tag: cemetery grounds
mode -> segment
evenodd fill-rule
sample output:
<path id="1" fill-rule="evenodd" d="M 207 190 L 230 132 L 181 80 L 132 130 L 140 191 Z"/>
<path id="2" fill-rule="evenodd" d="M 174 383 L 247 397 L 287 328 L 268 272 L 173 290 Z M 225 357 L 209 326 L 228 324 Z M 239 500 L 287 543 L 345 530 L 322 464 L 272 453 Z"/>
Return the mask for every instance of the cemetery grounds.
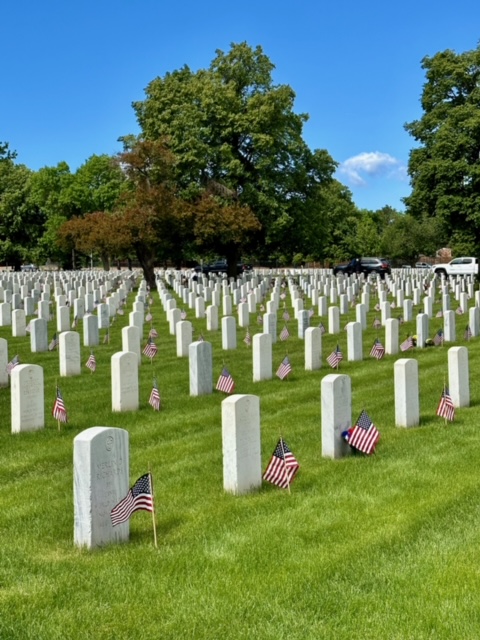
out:
<path id="1" fill-rule="evenodd" d="M 367 356 L 375 338 L 373 303 L 363 335 L 364 362 L 347 362 L 344 324 L 355 319 L 355 309 L 341 317 L 341 334 L 323 336 L 322 367 L 319 371 L 304 371 L 304 342 L 297 338 L 297 322 L 289 321 L 290 340 L 273 344 L 273 372 L 288 352 L 293 369 L 288 379 L 252 383 L 252 351 L 243 342 L 245 330 L 237 327 L 238 347 L 233 351 L 222 351 L 221 331 L 207 332 L 205 322 L 186 309 L 195 331 L 213 344 L 213 382 L 226 364 L 236 383 L 235 392 L 260 396 L 262 464 L 265 468 L 281 433 L 301 465 L 290 492 L 265 483 L 260 490 L 245 496 L 232 496 L 222 490 L 221 401 L 227 396 L 218 392 L 197 398 L 189 395 L 188 359 L 178 357 L 157 292 L 153 292 L 153 326 L 158 330 L 158 353 L 152 364 L 144 357 L 139 371 L 140 411 L 111 413 L 110 356 L 121 349 L 121 328 L 128 324 L 128 315 L 115 317 L 110 342 L 94 348 L 98 367 L 94 375 L 83 365 L 80 377 L 59 378 L 58 352 L 30 353 L 29 338 L 11 338 L 11 327 L 0 327 L 0 336 L 8 340 L 10 357 L 18 353 L 21 362 L 42 365 L 45 378 L 45 430 L 12 435 L 10 431 L 10 389 L 0 389 L 0 634 L 1 640 L 113 639 L 337 639 L 474 638 L 480 635 L 479 555 L 480 541 L 480 339 L 463 340 L 463 320 L 457 320 L 457 345 L 469 346 L 471 407 L 457 410 L 455 421 L 447 424 L 435 414 L 447 372 L 447 345 L 388 356 L 379 361 Z M 151 467 L 154 479 L 158 548 L 154 549 L 151 513 L 138 512 L 130 519 L 130 543 L 88 551 L 73 546 L 73 438 L 92 425 L 126 428 L 130 435 L 130 484 Z M 382 435 L 375 454 L 332 460 L 321 458 L 320 382 L 331 370 L 324 360 L 339 342 L 345 356 L 338 370 L 352 378 L 352 420 L 365 408 Z M 398 357 L 415 357 L 419 362 L 420 426 L 409 430 L 394 426 L 393 364 Z M 60 430 L 51 414 L 58 381 L 70 419 Z M 158 380 L 163 409 L 156 413 L 148 404 L 154 374 Z M 415 332 L 415 319 L 399 328 L 401 337 Z M 442 319 L 430 320 L 430 338 L 442 325 Z M 88 360 L 91 349 L 82 345 L 82 364 Z M 251 334 L 262 330 L 251 315 Z M 131 310 L 134 294 L 129 293 L 127 310 Z M 146 322 L 142 343 L 146 342 L 149 326 Z M 321 321 L 315 312 L 311 327 Z M 56 324 L 49 322 L 49 340 Z M 285 301 L 293 319 L 291 299 Z"/>

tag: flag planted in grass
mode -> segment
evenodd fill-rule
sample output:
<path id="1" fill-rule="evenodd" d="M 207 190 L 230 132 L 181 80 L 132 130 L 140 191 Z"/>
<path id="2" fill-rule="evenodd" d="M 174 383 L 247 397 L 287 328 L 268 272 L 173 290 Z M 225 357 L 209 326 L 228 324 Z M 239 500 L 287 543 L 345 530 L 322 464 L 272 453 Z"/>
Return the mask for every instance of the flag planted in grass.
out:
<path id="1" fill-rule="evenodd" d="M 370 356 L 375 358 L 378 360 L 384 357 L 385 353 L 385 349 L 382 344 L 380 340 L 377 338 L 374 343 L 370 353 Z"/>
<path id="2" fill-rule="evenodd" d="M 244 343 L 248 346 L 250 346 L 252 342 L 251 334 L 250 333 L 248 327 L 246 333 L 244 340 Z"/>
<path id="3" fill-rule="evenodd" d="M 285 356 L 276 372 L 277 377 L 278 377 L 282 380 L 286 378 L 291 372 L 292 371 L 292 367 L 288 356 Z"/>
<path id="4" fill-rule="evenodd" d="M 339 363 L 343 360 L 343 355 L 338 344 L 337 345 L 335 349 L 327 358 L 327 363 L 333 368 L 338 368 Z"/>
<path id="5" fill-rule="evenodd" d="M 408 336 L 406 340 L 400 344 L 400 350 L 402 351 L 406 351 L 414 347 L 414 343 L 413 338 L 412 336 Z"/>
<path id="6" fill-rule="evenodd" d="M 75 316 L 72 323 L 71 327 L 72 329 L 76 329 L 78 322 L 78 317 L 76 314 Z"/>
<path id="7" fill-rule="evenodd" d="M 435 346 L 439 346 L 443 345 L 444 339 L 444 333 L 442 328 L 440 328 L 435 335 L 433 339 L 434 344 Z"/>
<path id="8" fill-rule="evenodd" d="M 318 326 L 318 327 L 320 330 L 322 335 L 325 334 L 326 330 L 326 329 L 322 322 L 320 322 Z"/>
<path id="9" fill-rule="evenodd" d="M 299 469 L 299 464 L 283 438 L 280 439 L 263 475 L 263 479 L 281 488 L 288 488 L 294 479 Z"/>
<path id="10" fill-rule="evenodd" d="M 233 379 L 227 368 L 224 366 L 221 373 L 216 385 L 216 390 L 229 394 L 232 393 L 235 387 L 235 384 Z"/>
<path id="11" fill-rule="evenodd" d="M 286 323 L 287 322 L 290 320 L 290 315 L 288 311 L 286 309 L 283 313 L 282 317 Z"/>
<path id="12" fill-rule="evenodd" d="M 454 420 L 455 412 L 453 401 L 449 393 L 448 387 L 444 386 L 439 404 L 436 412 L 439 417 L 443 417 L 445 420 L 452 421 Z"/>
<path id="13" fill-rule="evenodd" d="M 59 341 L 57 333 L 54 333 L 53 337 L 50 343 L 49 344 L 49 348 L 48 346 L 49 351 L 51 351 L 55 350 L 59 343 Z"/>
<path id="14" fill-rule="evenodd" d="M 460 307 L 459 306 L 456 310 L 456 314 L 461 315 L 463 315 L 464 312 L 462 308 Z"/>
<path id="15" fill-rule="evenodd" d="M 57 385 L 56 392 L 56 396 L 52 412 L 53 417 L 60 422 L 67 423 L 68 419 L 66 408 L 63 399 L 61 392 Z"/>
<path id="16" fill-rule="evenodd" d="M 469 325 L 467 325 L 464 334 L 464 339 L 468 341 L 472 338 L 472 333 Z"/>
<path id="17" fill-rule="evenodd" d="M 152 313 L 148 312 L 145 317 L 145 321 L 147 322 L 151 322 L 153 319 Z"/>
<path id="18" fill-rule="evenodd" d="M 156 338 L 158 337 L 158 333 L 156 329 L 153 327 L 151 327 L 151 328 L 148 335 L 149 338 Z"/>
<path id="19" fill-rule="evenodd" d="M 157 354 L 158 350 L 158 349 L 152 337 L 149 337 L 148 341 L 143 350 L 143 354 L 148 357 L 152 358 Z"/>
<path id="20" fill-rule="evenodd" d="M 110 333 L 108 327 L 107 329 L 103 340 L 103 344 L 109 344 L 110 340 Z"/>
<path id="21" fill-rule="evenodd" d="M 290 335 L 288 329 L 286 325 L 285 325 L 280 334 L 279 337 L 281 341 L 284 341 L 288 339 Z"/>
<path id="22" fill-rule="evenodd" d="M 87 361 L 85 366 L 91 370 L 93 374 L 94 371 L 95 373 L 96 367 L 96 360 L 95 356 L 93 352 L 92 351 Z"/>
<path id="23" fill-rule="evenodd" d="M 12 359 L 7 365 L 6 367 L 6 371 L 8 375 L 11 375 L 12 370 L 18 365 L 20 364 L 20 360 L 18 355 L 15 355 Z"/>
<path id="24" fill-rule="evenodd" d="M 157 380 L 155 377 L 153 380 L 153 385 L 151 393 L 149 398 L 149 402 L 150 406 L 152 406 L 154 410 L 159 411 L 161 402 L 158 386 Z"/>
<path id="25" fill-rule="evenodd" d="M 181 321 L 186 320 L 187 316 L 187 312 L 183 309 L 182 308 L 180 315 Z"/>
<path id="26" fill-rule="evenodd" d="M 373 322 L 373 326 L 376 330 L 377 329 L 381 328 L 381 321 L 376 317 Z"/>
<path id="27" fill-rule="evenodd" d="M 380 436 L 378 431 L 366 412 L 363 409 L 354 427 L 343 433 L 344 436 L 350 446 L 365 454 L 369 455 L 373 453 Z"/>
<path id="28" fill-rule="evenodd" d="M 111 511 L 111 517 L 112 525 L 116 526 L 128 520 L 134 512 L 141 510 L 152 512 L 154 508 L 153 501 L 153 495 L 151 474 L 147 473 L 139 478 L 126 495 Z"/>

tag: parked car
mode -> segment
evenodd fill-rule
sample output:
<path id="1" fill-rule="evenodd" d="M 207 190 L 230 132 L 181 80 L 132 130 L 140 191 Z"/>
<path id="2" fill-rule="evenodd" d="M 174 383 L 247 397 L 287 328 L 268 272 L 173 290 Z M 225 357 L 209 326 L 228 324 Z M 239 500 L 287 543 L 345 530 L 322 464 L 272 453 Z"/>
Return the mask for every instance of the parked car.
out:
<path id="1" fill-rule="evenodd" d="M 391 274 L 391 268 L 389 262 L 383 258 L 365 257 L 359 258 L 361 259 L 356 258 L 347 263 L 342 263 L 334 267 L 333 270 L 334 275 L 341 274 L 350 275 L 354 273 L 362 273 L 366 275 L 373 274 L 378 274 L 383 279 L 386 274 Z"/>
<path id="2" fill-rule="evenodd" d="M 472 275 L 477 276 L 479 273 L 479 262 L 477 257 L 459 257 L 452 260 L 448 263 L 435 265 L 433 268 L 434 275 L 454 276 Z"/>
<path id="3" fill-rule="evenodd" d="M 35 265 L 31 264 L 21 265 L 21 271 L 26 272 L 32 272 L 37 271 L 37 267 Z"/>
<path id="4" fill-rule="evenodd" d="M 431 269 L 431 265 L 427 263 L 423 262 L 418 262 L 415 264 L 415 268 L 420 269 Z"/>
<path id="5" fill-rule="evenodd" d="M 194 269 L 197 272 L 202 272 L 206 274 L 212 273 L 213 274 L 227 273 L 228 269 L 228 264 L 226 260 L 219 260 L 209 264 L 199 265 L 195 266 Z M 242 262 L 238 262 L 237 265 L 237 272 L 239 273 L 252 270 L 252 266 Z"/>

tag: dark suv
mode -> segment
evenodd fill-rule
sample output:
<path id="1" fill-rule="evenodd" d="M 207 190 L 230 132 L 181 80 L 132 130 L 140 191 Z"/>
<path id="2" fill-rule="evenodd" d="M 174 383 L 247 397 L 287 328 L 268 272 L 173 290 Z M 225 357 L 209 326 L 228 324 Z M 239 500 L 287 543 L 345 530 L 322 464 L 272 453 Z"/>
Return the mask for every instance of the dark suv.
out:
<path id="1" fill-rule="evenodd" d="M 207 264 L 202 266 L 198 265 L 194 268 L 197 273 L 201 271 L 206 274 L 210 273 L 214 274 L 227 273 L 228 265 L 226 260 L 219 260 L 213 263 Z M 237 272 L 240 273 L 252 270 L 252 267 L 242 262 L 237 263 Z"/>
<path id="2" fill-rule="evenodd" d="M 382 279 L 385 277 L 385 274 L 391 274 L 391 268 L 389 262 L 385 259 L 370 257 L 365 257 L 358 259 L 354 259 L 347 263 L 342 263 L 334 267 L 333 270 L 334 275 L 341 274 L 350 275 L 354 273 L 362 273 L 366 275 L 373 274 L 379 274 Z"/>

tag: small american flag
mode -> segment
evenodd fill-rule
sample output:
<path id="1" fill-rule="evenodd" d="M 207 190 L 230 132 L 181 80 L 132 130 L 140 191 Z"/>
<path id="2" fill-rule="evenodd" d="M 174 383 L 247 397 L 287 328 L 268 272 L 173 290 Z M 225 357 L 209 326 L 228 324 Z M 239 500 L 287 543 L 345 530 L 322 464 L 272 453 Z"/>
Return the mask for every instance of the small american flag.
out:
<path id="1" fill-rule="evenodd" d="M 151 306 L 153 303 L 153 298 L 150 297 L 148 301 Z"/>
<path id="2" fill-rule="evenodd" d="M 444 386 L 439 404 L 437 410 L 437 415 L 444 418 L 445 420 L 452 421 L 454 420 L 455 410 L 451 396 L 450 396 L 448 388 Z"/>
<path id="3" fill-rule="evenodd" d="M 75 315 L 72 323 L 71 328 L 74 329 L 77 327 L 78 321 L 78 317 L 79 316 Z"/>
<path id="4" fill-rule="evenodd" d="M 391 309 L 395 309 L 396 308 L 396 304 L 393 300 L 390 305 Z"/>
<path id="5" fill-rule="evenodd" d="M 263 319 L 261 315 L 258 315 L 257 318 L 257 324 L 259 325 L 263 325 Z"/>
<path id="6" fill-rule="evenodd" d="M 143 350 L 143 354 L 150 358 L 152 358 L 157 354 L 158 350 L 157 346 L 153 340 L 150 336 Z"/>
<path id="7" fill-rule="evenodd" d="M 378 360 L 384 357 L 385 353 L 385 349 L 379 339 L 376 339 L 371 350 L 370 355 Z"/>
<path id="8" fill-rule="evenodd" d="M 373 322 L 373 326 L 376 330 L 377 329 L 381 328 L 381 321 L 377 318 L 375 318 Z"/>
<path id="9" fill-rule="evenodd" d="M 464 339 L 468 341 L 472 338 L 472 333 L 469 325 L 467 325 L 465 331 L 464 335 Z"/>
<path id="10" fill-rule="evenodd" d="M 278 443 L 263 475 L 263 479 L 281 488 L 288 488 L 293 481 L 299 469 L 299 464 L 283 438 L 280 438 Z"/>
<path id="11" fill-rule="evenodd" d="M 149 398 L 149 402 L 150 406 L 152 406 L 154 410 L 159 411 L 161 402 L 158 386 L 156 377 L 153 380 L 153 385 L 151 393 Z"/>
<path id="12" fill-rule="evenodd" d="M 351 446 L 368 455 L 374 452 L 377 443 L 380 437 L 380 434 L 370 419 L 366 412 L 363 409 L 353 429 L 348 438 L 348 442 Z"/>
<path id="13" fill-rule="evenodd" d="M 263 304 L 261 304 L 260 307 L 260 311 L 263 312 L 265 311 L 265 308 Z"/>
<path id="14" fill-rule="evenodd" d="M 18 355 L 15 355 L 12 359 L 7 365 L 6 367 L 6 371 L 8 375 L 11 375 L 12 370 L 18 365 L 20 364 L 20 360 Z"/>
<path id="15" fill-rule="evenodd" d="M 103 344 L 109 344 L 110 340 L 110 333 L 108 327 L 107 329 L 103 340 Z"/>
<path id="16" fill-rule="evenodd" d="M 338 368 L 339 363 L 343 360 L 343 355 L 340 349 L 339 345 L 337 345 L 335 350 L 327 357 L 327 361 L 329 365 L 333 368 Z"/>
<path id="17" fill-rule="evenodd" d="M 402 351 L 406 351 L 414 347 L 414 344 L 413 339 L 410 335 L 405 341 L 400 344 L 400 350 Z"/>
<path id="18" fill-rule="evenodd" d="M 204 341 L 204 337 L 202 333 L 201 332 L 198 338 L 198 341 Z"/>
<path id="19" fill-rule="evenodd" d="M 180 317 L 182 321 L 186 319 L 187 317 L 187 312 L 183 309 L 182 308 L 180 315 Z"/>
<path id="20" fill-rule="evenodd" d="M 290 315 L 288 311 L 286 310 L 285 310 L 282 316 L 285 322 L 288 322 L 290 318 Z"/>
<path id="21" fill-rule="evenodd" d="M 93 372 L 91 373 L 95 372 L 96 368 L 96 360 L 95 356 L 92 351 L 87 361 L 85 366 L 91 370 Z"/>
<path id="22" fill-rule="evenodd" d="M 245 344 L 248 346 L 250 346 L 252 342 L 251 334 L 250 333 L 248 327 L 246 333 L 244 340 Z"/>
<path id="23" fill-rule="evenodd" d="M 326 330 L 326 329 L 322 322 L 320 322 L 318 327 L 320 330 L 322 335 L 325 334 Z"/>
<path id="24" fill-rule="evenodd" d="M 28 323 L 25 330 L 26 330 L 27 333 L 30 333 L 31 331 L 31 324 L 29 321 Z"/>
<path id="25" fill-rule="evenodd" d="M 459 306 L 456 310 L 456 314 L 461 315 L 464 313 L 463 309 L 460 307 Z"/>
<path id="26" fill-rule="evenodd" d="M 223 367 L 222 371 L 216 385 L 216 390 L 221 391 L 228 394 L 232 393 L 235 387 L 234 381 L 231 375 L 226 367 Z"/>
<path id="27" fill-rule="evenodd" d="M 309 317 L 310 318 L 312 318 L 314 316 L 314 312 L 315 313 L 313 308 L 310 308 L 309 313 L 308 311 Z"/>
<path id="28" fill-rule="evenodd" d="M 286 298 L 286 294 L 285 293 L 281 293 L 280 295 L 280 299 L 284 300 Z M 284 286 L 286 285 L 281 285 Z"/>
<path id="29" fill-rule="evenodd" d="M 437 346 L 442 346 L 444 341 L 444 334 L 443 329 L 440 328 L 435 335 L 433 339 L 434 345 Z"/>
<path id="30" fill-rule="evenodd" d="M 399 321 L 399 325 L 403 325 L 404 324 L 404 320 L 403 316 L 399 316 L 398 321 Z"/>
<path id="31" fill-rule="evenodd" d="M 111 517 L 112 525 L 115 526 L 128 520 L 135 511 L 142 510 L 153 512 L 154 508 L 153 501 L 153 494 L 151 474 L 148 473 L 140 477 L 129 491 L 127 495 L 111 510 Z"/>
<path id="32" fill-rule="evenodd" d="M 436 313 L 436 317 L 439 318 L 443 317 L 443 311 L 441 310 Z"/>
<path id="33" fill-rule="evenodd" d="M 156 329 L 153 327 L 151 327 L 148 337 L 151 338 L 156 338 L 158 337 L 158 333 Z"/>
<path id="34" fill-rule="evenodd" d="M 152 321 L 153 317 L 151 313 L 149 312 L 148 312 L 145 317 L 145 321 L 148 322 Z"/>
<path id="35" fill-rule="evenodd" d="M 374 308 L 376 311 L 380 311 L 380 305 L 381 304 L 377 303 Z"/>
<path id="36" fill-rule="evenodd" d="M 56 391 L 56 396 L 52 412 L 53 417 L 60 422 L 67 423 L 68 419 L 67 416 L 67 412 L 64 403 L 62 395 L 60 390 L 57 386 Z"/>
<path id="37" fill-rule="evenodd" d="M 288 339 L 290 334 L 289 333 L 287 326 L 285 325 L 280 334 L 279 337 L 281 341 L 284 341 Z"/>
<path id="38" fill-rule="evenodd" d="M 122 308 L 118 308 L 117 311 L 117 315 L 123 316 L 124 314 L 124 310 Z"/>
<path id="39" fill-rule="evenodd" d="M 292 367 L 289 359 L 287 355 L 282 361 L 276 373 L 277 377 L 278 377 L 282 380 L 284 380 L 291 373 L 292 369 Z"/>
<path id="40" fill-rule="evenodd" d="M 54 333 L 53 337 L 50 343 L 49 344 L 49 348 L 48 346 L 49 351 L 53 351 L 58 346 L 59 342 L 58 338 L 57 333 Z"/>

